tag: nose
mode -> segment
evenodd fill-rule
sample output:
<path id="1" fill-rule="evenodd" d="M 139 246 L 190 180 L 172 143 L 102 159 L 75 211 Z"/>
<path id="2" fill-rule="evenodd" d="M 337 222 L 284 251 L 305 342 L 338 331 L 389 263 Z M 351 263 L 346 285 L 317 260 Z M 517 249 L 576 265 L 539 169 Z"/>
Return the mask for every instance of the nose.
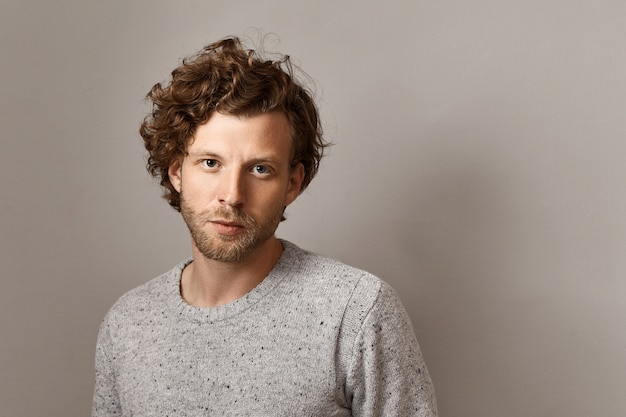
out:
<path id="1" fill-rule="evenodd" d="M 233 207 L 239 206 L 243 204 L 245 194 L 243 176 L 241 172 L 234 170 L 224 172 L 220 175 L 220 179 L 218 191 L 218 200 L 221 204 Z"/>

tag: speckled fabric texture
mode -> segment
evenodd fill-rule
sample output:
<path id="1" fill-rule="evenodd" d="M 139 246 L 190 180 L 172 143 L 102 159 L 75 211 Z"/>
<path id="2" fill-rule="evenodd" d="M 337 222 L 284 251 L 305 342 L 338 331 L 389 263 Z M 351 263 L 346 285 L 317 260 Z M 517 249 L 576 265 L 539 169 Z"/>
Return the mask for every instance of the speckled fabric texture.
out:
<path id="1" fill-rule="evenodd" d="M 96 380 L 92 417 L 117 416 L 273 416 L 410 416 L 431 417 L 437 414 L 433 387 L 406 312 L 395 293 L 387 284 L 370 274 L 302 250 L 284 240 L 285 251 L 273 270 L 252 292 L 229 304 L 214 308 L 198 308 L 186 304 L 179 294 L 180 275 L 187 262 L 122 296 L 107 314 L 101 326 L 96 350 Z"/>

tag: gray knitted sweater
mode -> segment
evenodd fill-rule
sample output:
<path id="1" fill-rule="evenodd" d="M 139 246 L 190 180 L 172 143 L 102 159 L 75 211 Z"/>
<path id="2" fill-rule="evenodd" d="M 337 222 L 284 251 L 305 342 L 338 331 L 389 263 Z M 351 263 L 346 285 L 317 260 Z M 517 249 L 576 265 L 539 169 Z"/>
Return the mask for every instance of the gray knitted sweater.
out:
<path id="1" fill-rule="evenodd" d="M 285 251 L 273 270 L 253 291 L 233 302 L 216 308 L 198 308 L 186 304 L 179 294 L 180 275 L 187 262 L 122 296 L 106 315 L 99 332 L 96 356 L 96 379 L 92 416 L 177 416 L 410 416 L 431 417 L 437 415 L 433 388 L 408 317 L 395 292 L 385 283 L 370 274 L 302 250 L 284 240 Z"/>

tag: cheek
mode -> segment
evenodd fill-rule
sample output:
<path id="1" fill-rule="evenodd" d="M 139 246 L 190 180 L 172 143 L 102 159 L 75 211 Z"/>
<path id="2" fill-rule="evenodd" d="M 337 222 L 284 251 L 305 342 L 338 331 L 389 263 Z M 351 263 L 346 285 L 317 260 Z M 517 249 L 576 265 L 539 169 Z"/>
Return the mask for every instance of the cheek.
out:
<path id="1" fill-rule="evenodd" d="M 214 197 L 214 187 L 205 181 L 199 181 L 196 179 L 183 177 L 181 184 L 181 189 L 184 194 L 186 200 L 193 205 L 207 205 Z"/>
<path id="2" fill-rule="evenodd" d="M 278 209 L 282 210 L 282 208 L 286 205 L 287 197 L 287 191 L 282 187 L 274 187 L 271 189 L 261 189 L 257 190 L 249 196 L 248 202 L 250 210 L 255 210 L 255 208 L 261 209 L 265 211 L 274 211 Z"/>

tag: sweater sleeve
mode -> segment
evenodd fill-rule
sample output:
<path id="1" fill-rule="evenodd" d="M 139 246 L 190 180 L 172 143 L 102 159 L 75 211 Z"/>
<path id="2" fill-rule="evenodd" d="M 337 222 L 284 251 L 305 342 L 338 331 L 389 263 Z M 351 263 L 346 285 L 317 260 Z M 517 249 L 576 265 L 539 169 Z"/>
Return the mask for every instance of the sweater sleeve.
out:
<path id="1" fill-rule="evenodd" d="M 383 282 L 374 303 L 363 321 L 354 343 L 351 360 L 346 381 L 351 397 L 352 414 L 356 417 L 393 416 L 434 417 L 438 415 L 433 385 L 424 362 L 408 315 L 394 290 Z"/>
<path id="2" fill-rule="evenodd" d="M 121 416 L 122 414 L 114 371 L 110 357 L 112 345 L 109 329 L 106 318 L 100 328 L 96 347 L 95 366 L 96 379 L 92 407 L 92 417 L 102 417 Z"/>

